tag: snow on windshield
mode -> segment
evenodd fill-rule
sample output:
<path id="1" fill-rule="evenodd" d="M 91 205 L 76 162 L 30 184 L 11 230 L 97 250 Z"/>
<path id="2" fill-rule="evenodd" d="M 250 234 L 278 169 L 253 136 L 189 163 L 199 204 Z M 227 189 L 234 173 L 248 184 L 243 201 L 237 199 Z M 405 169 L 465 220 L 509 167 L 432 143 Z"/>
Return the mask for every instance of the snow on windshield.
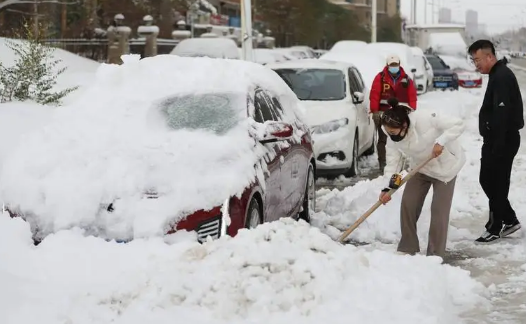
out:
<path id="1" fill-rule="evenodd" d="M 295 93 L 300 100 L 341 100 L 346 97 L 345 76 L 342 71 L 333 69 L 275 69 L 276 73 L 282 77 Z"/>
<path id="2" fill-rule="evenodd" d="M 170 98 L 163 101 L 160 106 L 170 128 L 177 130 L 184 129 L 203 129 L 210 130 L 219 135 L 223 135 L 240 122 L 241 116 L 237 112 L 236 106 L 244 102 L 232 94 L 222 94 L 211 93 L 198 95 L 192 94 Z"/>
<path id="3" fill-rule="evenodd" d="M 246 93 L 258 85 L 270 90 L 282 101 L 284 121 L 291 121 L 301 114 L 293 110 L 299 101 L 279 76 L 259 64 L 241 61 L 204 58 L 186 58 L 170 55 L 161 55 L 139 61 L 137 56 L 126 56 L 124 65 L 102 65 L 97 72 L 97 79 L 93 86 L 85 90 L 75 103 L 57 109 L 52 120 L 43 129 L 26 134 L 15 151 L 8 155 L 0 176 L 0 195 L 7 204 L 24 212 L 31 223 L 43 235 L 78 226 L 95 235 L 110 238 L 126 239 L 163 234 L 169 224 L 194 211 L 218 206 L 227 198 L 241 192 L 257 176 L 254 167 L 265 153 L 248 135 L 247 104 Z M 205 113 L 216 116 L 216 122 L 199 121 L 199 116 L 185 109 L 185 105 L 171 106 L 182 114 L 171 122 L 176 129 L 170 128 L 161 114 L 156 113 L 163 102 L 193 94 L 195 100 L 211 100 L 210 95 L 240 93 L 219 118 L 219 100 Z M 159 192 L 160 199 L 144 199 L 144 192 Z M 108 214 L 102 206 L 113 202 L 116 210 Z M 187 96 L 187 108 L 195 107 Z"/>

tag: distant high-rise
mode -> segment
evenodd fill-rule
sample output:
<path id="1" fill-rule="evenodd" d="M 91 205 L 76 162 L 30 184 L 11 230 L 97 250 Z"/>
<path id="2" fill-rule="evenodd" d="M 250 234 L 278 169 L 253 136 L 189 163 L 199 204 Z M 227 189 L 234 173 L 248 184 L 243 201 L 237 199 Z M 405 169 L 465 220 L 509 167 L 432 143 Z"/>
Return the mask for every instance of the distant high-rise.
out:
<path id="1" fill-rule="evenodd" d="M 443 7 L 439 9 L 438 22 L 439 23 L 451 23 L 452 21 L 452 13 L 451 9 Z"/>
<path id="2" fill-rule="evenodd" d="M 478 33 L 478 26 L 479 28 L 478 19 L 478 12 L 473 10 L 467 10 L 466 13 L 465 17 L 466 33 L 469 35 L 477 35 Z"/>

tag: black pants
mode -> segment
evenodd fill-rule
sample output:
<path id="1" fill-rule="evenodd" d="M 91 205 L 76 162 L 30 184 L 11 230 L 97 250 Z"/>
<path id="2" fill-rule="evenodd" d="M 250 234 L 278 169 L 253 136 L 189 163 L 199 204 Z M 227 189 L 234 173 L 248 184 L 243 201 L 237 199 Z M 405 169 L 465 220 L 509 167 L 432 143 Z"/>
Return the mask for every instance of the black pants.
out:
<path id="1" fill-rule="evenodd" d="M 498 235 L 502 228 L 503 224 L 512 224 L 517 221 L 516 214 L 508 199 L 509 189 L 513 162 L 520 146 L 520 135 L 518 131 L 508 133 L 506 140 L 506 145 L 503 149 L 503 156 L 497 157 L 492 154 L 493 146 L 491 139 L 485 139 L 482 148 L 480 175 L 479 180 L 482 188 L 489 200 L 489 220 L 485 226 L 488 232 Z"/>

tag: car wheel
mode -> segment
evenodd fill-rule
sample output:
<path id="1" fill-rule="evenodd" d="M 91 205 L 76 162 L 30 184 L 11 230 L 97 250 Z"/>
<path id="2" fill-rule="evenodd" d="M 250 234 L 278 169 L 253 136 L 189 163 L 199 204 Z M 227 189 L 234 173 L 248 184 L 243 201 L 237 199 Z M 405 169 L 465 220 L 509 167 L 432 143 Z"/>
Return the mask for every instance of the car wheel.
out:
<path id="1" fill-rule="evenodd" d="M 376 130 L 376 128 L 373 133 L 373 140 L 371 145 L 364 153 L 365 156 L 369 156 L 373 155 L 376 151 L 377 138 L 378 134 Z"/>
<path id="2" fill-rule="evenodd" d="M 299 214 L 299 218 L 309 223 L 311 222 L 310 211 L 315 212 L 316 200 L 316 190 L 315 179 L 314 168 L 312 164 L 309 164 L 308 174 L 307 179 L 304 197 L 303 203 L 302 210 Z"/>
<path id="3" fill-rule="evenodd" d="M 359 174 L 358 162 L 359 156 L 359 142 L 358 133 L 356 132 L 353 145 L 353 149 L 352 164 L 351 166 L 345 175 L 347 177 L 351 177 L 358 176 Z"/>
<path id="4" fill-rule="evenodd" d="M 261 213 L 262 209 L 257 199 L 253 197 L 251 200 L 247 213 L 245 225 L 246 228 L 251 229 L 256 227 L 262 223 L 263 218 Z"/>

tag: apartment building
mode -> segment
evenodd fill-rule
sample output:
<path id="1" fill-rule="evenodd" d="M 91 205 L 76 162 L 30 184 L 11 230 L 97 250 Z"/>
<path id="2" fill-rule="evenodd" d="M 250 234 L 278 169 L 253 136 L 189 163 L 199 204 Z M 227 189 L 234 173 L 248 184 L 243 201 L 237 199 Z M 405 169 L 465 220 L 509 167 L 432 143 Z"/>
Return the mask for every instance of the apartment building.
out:
<path id="1" fill-rule="evenodd" d="M 371 21 L 372 0 L 328 0 L 333 3 L 341 6 L 347 9 L 353 10 L 356 14 L 360 23 L 364 25 L 369 25 Z M 377 0 L 377 9 L 378 15 L 377 19 L 381 19 L 383 15 L 384 16 L 391 16 L 395 15 L 399 12 L 400 8 L 400 0 Z"/>

